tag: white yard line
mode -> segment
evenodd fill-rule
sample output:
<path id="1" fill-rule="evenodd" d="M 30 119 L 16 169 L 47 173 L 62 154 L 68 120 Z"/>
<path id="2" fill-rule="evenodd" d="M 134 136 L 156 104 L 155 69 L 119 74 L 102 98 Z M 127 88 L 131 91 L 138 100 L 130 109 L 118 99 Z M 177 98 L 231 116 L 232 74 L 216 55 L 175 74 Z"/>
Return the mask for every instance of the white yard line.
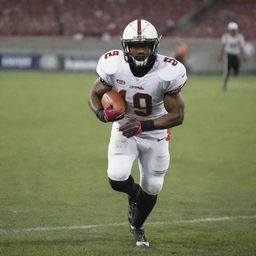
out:
<path id="1" fill-rule="evenodd" d="M 50 231 L 67 230 L 88 229 L 94 229 L 104 227 L 123 226 L 128 224 L 127 222 L 123 222 L 121 223 L 114 223 L 89 225 L 73 226 L 67 226 L 45 227 L 36 227 L 32 228 L 16 229 L 0 229 L 0 235 L 12 233 L 18 233 L 39 232 L 46 232 Z M 148 225 L 161 225 L 182 224 L 190 224 L 194 223 L 213 222 L 228 221 L 243 220 L 256 219 L 256 215 L 251 215 L 253 216 L 231 216 L 221 217 L 203 218 L 187 220 L 176 220 L 172 221 L 156 222 L 146 223 L 146 227 Z"/>

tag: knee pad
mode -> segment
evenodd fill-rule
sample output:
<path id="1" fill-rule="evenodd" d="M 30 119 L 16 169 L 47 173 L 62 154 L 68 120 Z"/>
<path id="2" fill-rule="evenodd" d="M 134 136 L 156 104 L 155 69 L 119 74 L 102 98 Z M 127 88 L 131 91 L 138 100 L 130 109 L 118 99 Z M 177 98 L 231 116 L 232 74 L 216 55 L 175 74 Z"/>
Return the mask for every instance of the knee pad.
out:
<path id="1" fill-rule="evenodd" d="M 112 172 L 108 170 L 108 178 L 114 181 L 119 181 L 121 182 L 127 180 L 130 174 L 128 171 L 128 173 L 126 172 Z"/>
<path id="2" fill-rule="evenodd" d="M 131 173 L 132 164 L 133 164 L 132 158 L 126 156 L 120 155 L 112 155 L 112 157 L 109 157 L 108 168 L 107 170 L 108 176 L 111 180 L 120 181 L 126 181 Z"/>
<path id="3" fill-rule="evenodd" d="M 144 192 L 145 191 L 147 194 L 152 195 L 156 195 L 160 193 L 162 189 L 164 181 L 164 176 L 151 176 L 153 177 L 146 179 L 148 180 L 142 180 L 141 186 Z"/>

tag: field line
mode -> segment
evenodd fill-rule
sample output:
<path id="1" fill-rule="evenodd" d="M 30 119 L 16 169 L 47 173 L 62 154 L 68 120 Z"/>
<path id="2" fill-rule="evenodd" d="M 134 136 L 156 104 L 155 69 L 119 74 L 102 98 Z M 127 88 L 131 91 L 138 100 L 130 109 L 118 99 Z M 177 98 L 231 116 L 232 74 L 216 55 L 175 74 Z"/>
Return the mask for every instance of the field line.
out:
<path id="1" fill-rule="evenodd" d="M 67 226 L 45 227 L 36 227 L 32 228 L 16 229 L 0 229 L 0 234 L 19 233 L 40 232 L 56 231 L 63 230 L 67 230 L 88 229 L 95 229 L 97 228 L 106 227 L 123 226 L 129 224 L 126 222 L 123 222 L 119 223 L 115 223 L 97 224 L 89 225 L 71 226 Z M 213 222 L 228 221 L 243 220 L 256 219 L 256 215 L 251 215 L 253 216 L 233 216 L 218 217 L 206 218 L 202 218 L 187 220 L 181 220 L 152 222 L 147 223 L 146 226 L 151 225 L 161 225 L 182 224 L 191 224 L 196 223 Z"/>

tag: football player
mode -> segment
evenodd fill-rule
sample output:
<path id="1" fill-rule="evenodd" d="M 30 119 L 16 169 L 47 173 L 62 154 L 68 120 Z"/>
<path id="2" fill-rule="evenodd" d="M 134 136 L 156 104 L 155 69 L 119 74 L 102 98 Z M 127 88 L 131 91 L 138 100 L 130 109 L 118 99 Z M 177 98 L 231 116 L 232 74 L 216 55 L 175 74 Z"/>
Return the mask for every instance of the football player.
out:
<path id="1" fill-rule="evenodd" d="M 130 231 L 134 236 L 137 246 L 150 246 L 144 232 L 143 225 L 156 203 L 158 195 L 162 188 L 164 181 L 164 177 L 168 169 L 170 161 L 169 147 L 170 133 L 169 128 L 182 124 L 184 117 L 184 102 L 180 92 L 187 79 L 186 70 L 183 64 L 171 57 L 161 55 L 157 53 L 159 42 L 161 38 L 152 24 L 144 19 L 137 19 L 127 25 L 123 32 L 121 39 L 123 50 L 112 50 L 104 54 L 99 60 L 97 67 L 98 78 L 94 83 L 89 96 L 89 105 L 100 121 L 105 122 L 109 120 L 114 120 L 108 150 L 108 166 L 107 170 L 109 182 L 113 189 L 128 194 L 128 220 L 130 224 Z M 101 102 L 102 95 L 109 90 L 114 90 L 120 93 L 126 101 L 126 112 L 125 117 L 118 121 L 120 113 L 110 107 L 103 109 Z M 138 159 L 140 174 L 139 184 L 135 182 L 131 174 L 131 170 L 135 159 Z"/>
<path id="2" fill-rule="evenodd" d="M 233 70 L 235 75 L 239 75 L 240 63 L 240 55 L 244 60 L 245 58 L 245 53 L 244 48 L 245 44 L 244 37 L 242 34 L 238 33 L 238 24 L 234 22 L 230 22 L 227 27 L 228 33 L 224 33 L 222 36 L 221 41 L 221 46 L 219 58 L 219 61 L 222 61 L 224 58 L 223 73 L 223 84 L 222 88 L 225 92 L 227 89 L 227 85 L 228 79 L 230 75 L 231 70 Z"/>

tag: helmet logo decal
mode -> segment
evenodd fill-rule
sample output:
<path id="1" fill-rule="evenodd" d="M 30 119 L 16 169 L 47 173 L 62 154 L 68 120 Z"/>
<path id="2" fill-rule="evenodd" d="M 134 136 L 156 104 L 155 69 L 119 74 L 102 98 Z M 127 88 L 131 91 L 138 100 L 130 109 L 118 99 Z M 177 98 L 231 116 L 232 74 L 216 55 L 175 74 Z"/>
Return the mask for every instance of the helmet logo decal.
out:
<path id="1" fill-rule="evenodd" d="M 142 33 L 141 28 L 141 19 L 138 19 L 137 22 L 137 35 L 140 36 L 141 36 L 141 31 Z"/>

